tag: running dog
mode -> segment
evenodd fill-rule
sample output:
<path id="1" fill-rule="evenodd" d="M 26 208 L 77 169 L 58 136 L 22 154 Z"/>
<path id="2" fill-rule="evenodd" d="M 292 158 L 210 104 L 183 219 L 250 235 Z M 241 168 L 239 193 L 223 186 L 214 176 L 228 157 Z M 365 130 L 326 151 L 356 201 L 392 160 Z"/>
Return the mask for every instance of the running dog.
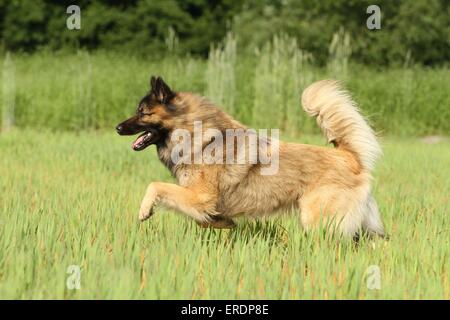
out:
<path id="1" fill-rule="evenodd" d="M 155 205 L 159 203 L 191 217 L 203 227 L 230 228 L 235 226 L 234 219 L 240 216 L 261 216 L 280 211 L 293 209 L 298 213 L 302 226 L 308 230 L 323 224 L 345 236 L 355 236 L 363 232 L 373 235 L 384 236 L 384 230 L 378 209 L 371 190 L 372 174 L 376 160 L 382 153 L 375 134 L 358 110 L 357 106 L 348 93 L 334 80 L 324 80 L 315 82 L 303 91 L 301 102 L 306 113 L 316 118 L 318 124 L 334 148 L 283 142 L 278 143 L 279 166 L 276 173 L 262 176 L 260 169 L 266 165 L 259 162 L 239 164 L 219 163 L 190 163 L 173 161 L 173 154 L 176 143 L 171 135 L 178 129 L 184 129 L 193 134 L 194 122 L 201 121 L 203 133 L 210 128 L 222 133 L 229 129 L 248 129 L 204 97 L 189 92 L 175 92 L 160 78 L 151 77 L 149 93 L 140 101 L 136 114 L 115 127 L 120 135 L 133 135 L 141 133 L 132 144 L 133 150 L 140 151 L 155 144 L 160 161 L 171 171 L 178 183 L 152 182 L 148 186 L 140 208 L 139 217 L 142 222 L 153 214 Z M 207 137 L 201 140 L 201 150 L 206 149 L 213 139 Z"/>

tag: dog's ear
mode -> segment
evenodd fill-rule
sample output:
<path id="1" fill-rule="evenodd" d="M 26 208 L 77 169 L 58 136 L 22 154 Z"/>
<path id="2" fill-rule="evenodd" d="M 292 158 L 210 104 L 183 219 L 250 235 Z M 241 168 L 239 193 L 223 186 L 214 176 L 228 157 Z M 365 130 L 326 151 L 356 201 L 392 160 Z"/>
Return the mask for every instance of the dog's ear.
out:
<path id="1" fill-rule="evenodd" d="M 175 94 L 171 89 L 164 81 L 160 76 L 156 78 L 152 76 L 150 82 L 151 88 L 151 92 L 157 100 L 161 103 L 165 104 L 169 103 L 171 99 L 175 96 Z"/>
<path id="2" fill-rule="evenodd" d="M 153 92 L 156 86 L 156 78 L 155 76 L 151 76 L 150 81 L 150 91 Z"/>

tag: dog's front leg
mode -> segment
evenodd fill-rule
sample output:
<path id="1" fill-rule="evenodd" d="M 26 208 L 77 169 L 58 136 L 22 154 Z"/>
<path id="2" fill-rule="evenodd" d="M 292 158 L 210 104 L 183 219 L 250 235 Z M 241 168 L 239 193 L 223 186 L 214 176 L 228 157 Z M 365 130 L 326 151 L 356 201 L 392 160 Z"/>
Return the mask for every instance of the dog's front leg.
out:
<path id="1" fill-rule="evenodd" d="M 147 188 L 145 195 L 141 203 L 141 204 L 139 212 L 139 221 L 143 221 L 147 219 L 153 214 L 154 206 L 156 204 L 157 198 L 157 191 L 156 186 L 155 188 L 156 183 L 151 183 Z"/>
<path id="2" fill-rule="evenodd" d="M 215 215 L 215 195 L 202 190 L 191 189 L 173 184 L 160 182 L 153 182 L 148 187 L 144 198 L 141 204 L 139 215 L 139 219 L 143 221 L 147 219 L 152 215 L 154 205 L 158 202 L 168 207 L 183 213 L 193 218 L 200 223 L 205 223 L 211 220 L 209 215 Z"/>

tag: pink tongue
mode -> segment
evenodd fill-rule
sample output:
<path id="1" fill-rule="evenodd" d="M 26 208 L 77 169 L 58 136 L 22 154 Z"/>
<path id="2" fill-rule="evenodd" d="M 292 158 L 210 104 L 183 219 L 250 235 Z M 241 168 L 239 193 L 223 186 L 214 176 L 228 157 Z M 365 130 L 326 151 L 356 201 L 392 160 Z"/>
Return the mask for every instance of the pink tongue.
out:
<path id="1" fill-rule="evenodd" d="M 140 142 L 142 142 L 144 139 L 145 135 L 143 136 L 138 137 L 133 143 L 132 146 L 134 148 L 138 146 Z"/>

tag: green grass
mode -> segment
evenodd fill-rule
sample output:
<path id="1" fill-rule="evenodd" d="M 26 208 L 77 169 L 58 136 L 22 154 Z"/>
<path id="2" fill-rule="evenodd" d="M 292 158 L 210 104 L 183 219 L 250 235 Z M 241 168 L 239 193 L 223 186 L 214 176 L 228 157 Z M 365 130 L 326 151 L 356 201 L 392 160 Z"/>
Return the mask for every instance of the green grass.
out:
<path id="1" fill-rule="evenodd" d="M 445 142 L 429 146 L 415 139 L 386 139 L 383 144 L 385 154 L 378 166 L 375 175 L 375 193 L 390 237 L 389 241 L 364 241 L 357 247 L 349 241 L 329 239 L 321 232 L 304 235 L 295 215 L 259 221 L 240 220 L 237 229 L 223 231 L 203 229 L 184 217 L 160 208 L 148 222 L 138 223 L 137 216 L 139 204 L 148 183 L 157 180 L 171 181 L 169 174 L 158 161 L 153 148 L 140 153 L 130 150 L 131 139 L 104 132 L 60 133 L 16 129 L 0 136 L 0 298 L 33 298 L 90 299 L 94 298 L 207 299 L 261 298 L 272 299 L 314 299 L 450 298 L 449 263 L 449 248 L 450 232 L 448 216 L 450 185 L 450 145 Z M 369 290 L 366 285 L 365 272 L 370 265 L 379 265 L 381 272 L 381 290 Z M 66 286 L 68 265 L 79 265 L 81 269 L 81 290 L 68 290 Z M 301 141 L 323 144 L 321 137 L 303 137 Z"/>

